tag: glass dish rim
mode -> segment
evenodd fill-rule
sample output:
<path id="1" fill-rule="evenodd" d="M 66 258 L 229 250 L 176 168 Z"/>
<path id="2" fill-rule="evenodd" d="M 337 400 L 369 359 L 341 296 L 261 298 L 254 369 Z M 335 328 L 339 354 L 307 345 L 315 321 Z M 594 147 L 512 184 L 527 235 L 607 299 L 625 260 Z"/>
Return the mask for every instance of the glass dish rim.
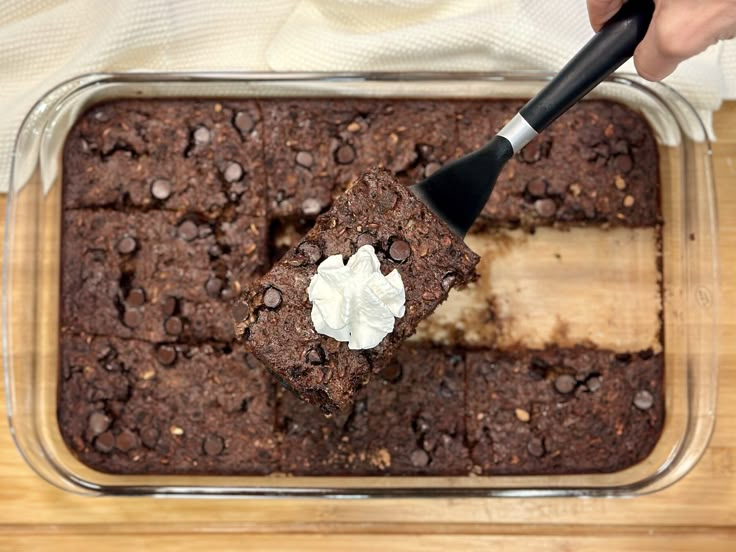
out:
<path id="1" fill-rule="evenodd" d="M 10 183 L 7 196 L 2 278 L 2 341 L 8 424 L 15 445 L 26 462 L 38 475 L 55 486 L 60 486 L 39 470 L 21 446 L 13 424 L 14 413 L 11 380 L 13 376 L 13 360 L 10 351 L 9 304 L 10 265 L 16 191 L 15 176 L 18 149 L 22 134 L 38 110 L 62 103 L 70 95 L 87 86 L 108 82 L 157 83 L 260 82 L 265 83 L 396 82 L 467 81 L 491 81 L 542 82 L 551 79 L 556 73 L 547 71 L 524 70 L 520 71 L 487 71 L 435 72 L 431 71 L 313 72 L 206 72 L 150 72 L 146 71 L 87 73 L 63 81 L 51 89 L 35 103 L 23 120 L 15 140 L 11 161 Z M 379 498 L 406 497 L 477 497 L 500 496 L 526 497 L 579 496 L 632 496 L 658 491 L 676 482 L 689 472 L 703 454 L 711 437 L 715 420 L 715 389 L 710 389 L 710 415 L 705 421 L 699 416 L 701 446 L 696 455 L 685 462 L 680 459 L 668 462 L 664 467 L 638 481 L 621 486 L 605 487 L 516 488 L 512 487 L 472 488 L 372 487 L 268 487 L 160 485 L 103 486 L 64 474 L 81 494 L 165 496 L 272 497 Z M 671 112 L 675 109 L 687 111 L 701 131 L 709 164 L 711 147 L 704 123 L 693 106 L 673 88 L 663 83 L 645 83 L 635 74 L 617 74 L 608 78 L 607 82 L 628 86 L 651 96 Z M 712 258 L 713 286 L 716 292 L 710 326 L 716 331 L 718 326 L 718 297 L 721 293 L 719 259 L 717 253 Z M 712 176 L 709 180 L 709 211 L 714 217 L 716 212 Z M 46 105 L 47 98 L 76 83 L 75 87 Z M 662 478 L 675 468 L 679 468 L 676 476 L 662 483 Z M 717 252 L 717 234 L 711 236 L 712 248 Z M 717 362 L 712 367 L 712 378 L 714 382 L 718 367 Z M 685 134 L 678 118 L 674 117 L 681 135 Z M 665 94 L 678 100 L 677 107 Z M 719 341 L 715 335 L 716 353 Z M 717 225 L 717 217 L 710 225 Z M 688 428 L 692 421 L 689 416 Z"/>

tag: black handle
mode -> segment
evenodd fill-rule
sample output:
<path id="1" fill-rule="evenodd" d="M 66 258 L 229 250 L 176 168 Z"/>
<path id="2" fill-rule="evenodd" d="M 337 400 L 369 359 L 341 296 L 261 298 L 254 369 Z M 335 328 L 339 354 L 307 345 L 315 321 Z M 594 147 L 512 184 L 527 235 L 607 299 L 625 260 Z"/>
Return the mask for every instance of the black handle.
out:
<path id="1" fill-rule="evenodd" d="M 654 10 L 654 2 L 650 0 L 629 0 L 619 11 L 565 66 L 544 88 L 521 109 L 520 113 L 537 132 L 541 132 L 632 56 L 636 48 L 644 37 L 651 21 Z"/>

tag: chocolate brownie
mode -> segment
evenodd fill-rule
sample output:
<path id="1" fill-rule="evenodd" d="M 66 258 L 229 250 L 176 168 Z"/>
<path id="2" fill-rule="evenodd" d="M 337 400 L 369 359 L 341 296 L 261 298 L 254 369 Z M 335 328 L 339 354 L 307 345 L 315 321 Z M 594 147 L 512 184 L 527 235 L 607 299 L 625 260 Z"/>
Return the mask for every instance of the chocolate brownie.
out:
<path id="1" fill-rule="evenodd" d="M 305 400 L 317 405 L 328 413 L 344 410 L 351 404 L 355 391 L 367 382 L 372 368 L 391 355 L 398 345 L 413 333 L 417 324 L 445 300 L 450 289 L 473 279 L 478 257 L 409 191 L 384 170 L 376 169 L 365 173 L 348 191 L 335 201 L 330 211 L 318 218 L 315 227 L 265 275 L 245 290 L 233 309 L 237 336 L 281 381 Z M 312 306 L 308 298 L 307 289 L 321 259 L 340 254 L 346 260 L 364 244 L 375 247 L 384 274 L 397 269 L 404 283 L 406 299 L 406 314 L 396 321 L 393 331 L 373 349 L 350 350 L 348 344 L 317 333 L 310 316 Z"/>
<path id="2" fill-rule="evenodd" d="M 221 102 L 200 100 L 125 100 L 98 106 L 86 113 L 71 130 L 65 145 L 63 170 L 64 180 L 76 184 L 64 187 L 63 200 L 64 208 L 99 207 L 123 208 L 130 207 L 195 213 L 201 217 L 217 219 L 230 210 L 258 216 L 265 215 L 265 178 L 263 157 L 262 122 L 258 105 L 255 101 Z"/>
<path id="3" fill-rule="evenodd" d="M 277 465 L 277 445 L 274 433 L 274 387 L 268 375 L 252 357 L 226 346 L 174 344 L 158 345 L 144 341 L 68 334 L 61 338 L 62 371 L 58 417 L 62 435 L 72 450 L 85 464 L 104 472 L 134 474 L 167 473 L 215 473 L 262 474 L 274 471 Z"/>
<path id="4" fill-rule="evenodd" d="M 471 466 L 468 450 L 466 446 L 463 413 L 465 405 L 464 365 L 462 355 L 453 351 L 429 346 L 412 347 L 404 345 L 397 353 L 395 358 L 357 394 L 355 403 L 349 412 L 326 419 L 320 412 L 285 389 L 279 389 L 277 407 L 277 427 L 280 437 L 281 472 L 297 474 L 343 475 L 418 474 L 468 474 Z"/>
<path id="5" fill-rule="evenodd" d="M 266 132 L 264 143 L 266 165 L 268 169 L 269 206 L 271 214 L 278 217 L 314 217 L 328 208 L 334 198 L 344 191 L 353 180 L 372 166 L 383 165 L 405 185 L 415 184 L 430 172 L 457 155 L 457 131 L 455 107 L 453 103 L 421 100 L 394 101 L 361 99 L 340 100 L 326 99 L 261 100 Z"/>
<path id="6" fill-rule="evenodd" d="M 264 218 L 242 216 L 233 222 L 210 221 L 190 215 L 181 216 L 169 211 L 127 212 L 104 209 L 68 209 L 63 214 L 65 238 L 62 245 L 62 293 L 61 326 L 66 330 L 127 338 L 132 337 L 153 341 L 170 341 L 181 338 L 229 341 L 234 337 L 229 305 L 240 289 L 241 281 L 249 281 L 267 261 L 266 240 L 267 230 Z"/>
<path id="7" fill-rule="evenodd" d="M 591 101 L 578 104 L 554 123 L 506 164 L 476 226 L 513 226 L 519 224 L 525 227 L 555 223 L 588 223 L 633 226 L 652 226 L 659 222 L 659 192 L 658 153 L 652 132 L 645 120 L 624 106 L 608 102 Z M 523 105 L 521 101 L 480 102 L 469 101 L 461 104 L 458 117 L 460 148 L 465 153 L 475 150 L 494 136 Z"/>
<path id="8" fill-rule="evenodd" d="M 467 357 L 467 426 L 472 458 L 478 474 L 515 474 L 611 472 L 633 465 L 648 455 L 658 440 L 663 424 L 664 407 L 662 383 L 663 357 L 649 350 L 634 354 L 620 354 L 578 347 L 573 349 L 526 350 L 513 353 L 493 351 L 468 352 Z"/>
<path id="9" fill-rule="evenodd" d="M 392 362 L 372 368 L 380 373 L 358 392 L 353 407 L 328 418 L 278 385 L 258 360 L 234 340 L 228 295 L 253 284 L 282 254 L 311 272 L 327 253 L 324 243 L 287 254 L 349 183 L 369 167 L 382 164 L 403 184 L 414 183 L 449 160 L 476 148 L 493 136 L 524 102 L 512 100 L 300 99 L 272 98 L 235 100 L 123 100 L 92 107 L 71 129 L 63 154 L 61 358 L 58 416 L 63 438 L 80 461 L 96 469 L 115 474 L 262 474 L 280 472 L 314 475 L 558 474 L 620 470 L 646 457 L 660 434 L 663 417 L 662 355 L 591 350 L 582 348 L 529 351 L 439 349 L 428 343 L 401 345 Z M 575 107 L 508 164 L 476 228 L 543 225 L 654 226 L 659 223 L 657 153 L 651 129 L 638 114 L 620 105 L 592 100 Z M 361 243 L 372 243 L 386 269 L 406 267 L 391 259 L 392 234 L 374 232 L 336 248 L 346 257 Z M 422 253 L 411 247 L 410 261 Z"/>

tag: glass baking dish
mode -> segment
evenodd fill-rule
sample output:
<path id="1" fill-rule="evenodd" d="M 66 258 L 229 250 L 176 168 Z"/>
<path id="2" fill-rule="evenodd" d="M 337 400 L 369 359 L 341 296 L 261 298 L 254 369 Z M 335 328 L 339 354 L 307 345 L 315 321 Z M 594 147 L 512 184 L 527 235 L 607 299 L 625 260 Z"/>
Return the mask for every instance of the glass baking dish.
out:
<path id="1" fill-rule="evenodd" d="M 633 107 L 649 121 L 658 144 L 661 181 L 663 282 L 663 316 L 665 363 L 665 417 L 663 433 L 652 453 L 642 462 L 619 472 L 583 475 L 420 477 L 133 476 L 106 475 L 86 467 L 73 456 L 62 439 L 56 419 L 60 285 L 61 152 L 66 135 L 77 118 L 93 104 L 114 99 L 176 97 L 240 98 L 274 96 L 325 97 L 343 96 L 457 98 L 520 98 L 532 96 L 552 76 L 544 72 L 508 73 L 381 73 L 335 74 L 291 73 L 105 74 L 82 76 L 61 84 L 40 100 L 26 117 L 18 136 L 14 153 L 6 221 L 3 269 L 2 310 L 3 354 L 9 423 L 16 445 L 30 466 L 45 480 L 65 490 L 89 495 L 214 496 L 270 497 L 307 496 L 337 498 L 471 496 L 631 496 L 657 491 L 679 480 L 695 465 L 707 446 L 714 424 L 718 359 L 717 319 L 719 290 L 716 204 L 707 134 L 696 112 L 679 94 L 664 85 L 647 83 L 634 76 L 614 76 L 599 86 L 588 98 L 614 100 Z"/>

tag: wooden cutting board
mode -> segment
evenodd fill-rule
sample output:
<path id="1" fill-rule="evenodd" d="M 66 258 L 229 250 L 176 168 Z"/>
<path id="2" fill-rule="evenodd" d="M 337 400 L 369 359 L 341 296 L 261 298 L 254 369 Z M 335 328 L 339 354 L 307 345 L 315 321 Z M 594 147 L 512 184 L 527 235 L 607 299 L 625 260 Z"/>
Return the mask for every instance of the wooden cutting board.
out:
<path id="1" fill-rule="evenodd" d="M 67 551 L 106 549 L 197 550 L 249 549 L 351 551 L 392 549 L 413 550 L 600 550 L 736 550 L 736 103 L 727 103 L 714 119 L 719 142 L 714 145 L 714 161 L 720 211 L 722 275 L 721 344 L 720 388 L 716 430 L 708 450 L 693 471 L 679 483 L 654 495 L 633 499 L 469 499 L 350 501 L 290 500 L 165 500 L 79 497 L 57 490 L 44 482 L 29 469 L 15 449 L 8 430 L 3 389 L 0 404 L 0 551 L 48 549 Z M 5 200 L 0 197 L 0 208 L 4 214 Z"/>

